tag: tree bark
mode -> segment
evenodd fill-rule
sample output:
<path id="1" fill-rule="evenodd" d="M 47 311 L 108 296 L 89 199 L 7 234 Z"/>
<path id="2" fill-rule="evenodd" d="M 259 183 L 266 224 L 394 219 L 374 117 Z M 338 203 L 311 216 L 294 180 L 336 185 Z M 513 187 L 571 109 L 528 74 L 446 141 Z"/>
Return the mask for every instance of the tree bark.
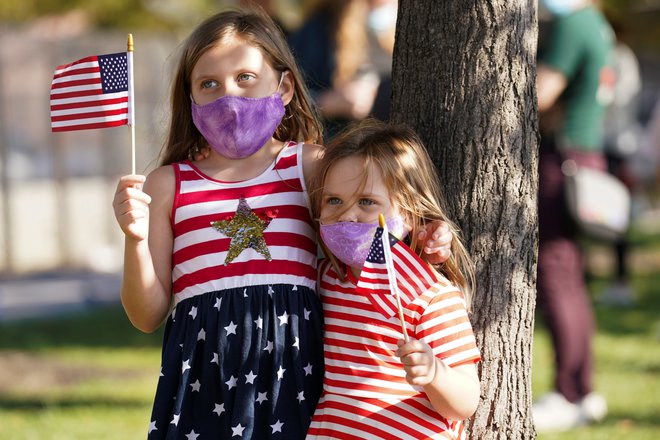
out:
<path id="1" fill-rule="evenodd" d="M 477 283 L 472 304 L 472 322 L 482 356 L 479 366 L 481 381 L 481 403 L 468 425 L 471 439 L 527 439 L 535 436 L 531 415 L 531 359 L 536 291 L 538 129 L 535 84 L 537 33 L 536 0 L 400 0 L 393 65 L 392 121 L 405 123 L 416 129 L 424 141 L 437 168 L 450 217 L 461 227 L 477 269 Z"/>

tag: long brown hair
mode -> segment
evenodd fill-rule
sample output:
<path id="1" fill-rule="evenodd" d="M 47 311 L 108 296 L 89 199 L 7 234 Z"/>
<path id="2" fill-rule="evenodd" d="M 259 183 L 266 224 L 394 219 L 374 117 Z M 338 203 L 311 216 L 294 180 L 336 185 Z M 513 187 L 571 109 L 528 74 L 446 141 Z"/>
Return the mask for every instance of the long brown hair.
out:
<path id="1" fill-rule="evenodd" d="M 469 307 L 473 287 L 475 282 L 474 267 L 460 236 L 460 230 L 447 216 L 444 210 L 443 197 L 435 168 L 421 140 L 413 130 L 403 125 L 385 124 L 372 119 L 368 119 L 349 126 L 329 143 L 319 164 L 312 184 L 311 199 L 314 215 L 318 218 L 321 210 L 323 186 L 328 170 L 339 160 L 349 157 L 358 157 L 364 159 L 363 185 L 366 184 L 368 167 L 373 163 L 381 172 L 392 202 L 399 210 L 412 229 L 410 233 L 410 247 L 416 250 L 418 232 L 429 222 L 441 220 L 447 223 L 453 235 L 450 258 L 436 269 L 461 290 Z"/>
<path id="2" fill-rule="evenodd" d="M 171 116 L 168 134 L 162 155 L 161 166 L 184 160 L 196 151 L 206 146 L 206 142 L 193 123 L 191 112 L 191 91 L 190 76 L 195 65 L 203 53 L 218 44 L 223 39 L 231 36 L 241 38 L 245 43 L 260 49 L 267 61 L 274 70 L 281 72 L 289 71 L 294 82 L 294 93 L 291 101 L 286 107 L 286 113 L 274 135 L 277 140 L 284 141 L 292 140 L 318 143 L 322 143 L 322 127 L 308 92 L 294 58 L 280 29 L 264 11 L 256 7 L 251 9 L 232 10 L 219 13 L 208 18 L 195 29 L 184 43 L 175 76 L 171 88 Z"/>

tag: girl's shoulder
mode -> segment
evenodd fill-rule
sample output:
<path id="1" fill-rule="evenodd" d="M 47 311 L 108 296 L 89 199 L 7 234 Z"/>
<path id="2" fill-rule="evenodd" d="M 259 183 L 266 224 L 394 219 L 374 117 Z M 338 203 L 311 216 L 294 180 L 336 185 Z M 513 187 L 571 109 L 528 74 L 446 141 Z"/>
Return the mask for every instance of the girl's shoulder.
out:
<path id="1" fill-rule="evenodd" d="M 310 182 L 310 180 L 314 175 L 316 171 L 318 162 L 323 155 L 324 149 L 321 145 L 315 144 L 310 144 L 304 143 L 302 146 L 302 154 L 303 170 L 306 182 Z"/>
<path id="2" fill-rule="evenodd" d="M 160 166 L 149 173 L 144 184 L 144 191 L 152 197 L 164 198 L 168 197 L 173 197 L 176 182 L 176 178 L 174 168 L 172 165 L 166 165 L 164 166 Z"/>

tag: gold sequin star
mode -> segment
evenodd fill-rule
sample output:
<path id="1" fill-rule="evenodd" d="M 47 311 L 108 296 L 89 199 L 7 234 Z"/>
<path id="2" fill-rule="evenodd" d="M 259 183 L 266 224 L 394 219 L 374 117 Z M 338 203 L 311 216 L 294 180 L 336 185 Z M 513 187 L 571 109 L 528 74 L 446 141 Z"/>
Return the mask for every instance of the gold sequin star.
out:
<path id="1" fill-rule="evenodd" d="M 225 259 L 224 265 L 227 265 L 235 259 L 241 252 L 247 248 L 251 248 L 263 255 L 270 262 L 272 258 L 266 244 L 263 232 L 270 223 L 271 218 L 262 219 L 252 211 L 245 198 L 241 197 L 234 217 L 230 220 L 223 220 L 211 222 L 211 226 L 231 239 L 229 250 Z"/>

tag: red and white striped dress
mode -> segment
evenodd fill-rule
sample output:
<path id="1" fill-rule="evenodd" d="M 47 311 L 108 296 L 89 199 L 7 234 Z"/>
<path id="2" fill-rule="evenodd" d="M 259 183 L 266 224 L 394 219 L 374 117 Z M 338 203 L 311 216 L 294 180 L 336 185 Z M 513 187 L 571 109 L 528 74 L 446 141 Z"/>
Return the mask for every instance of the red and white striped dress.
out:
<path id="1" fill-rule="evenodd" d="M 167 322 L 164 339 L 161 371 L 149 431 L 149 439 L 182 438 L 230 438 L 238 431 L 245 438 L 304 438 L 322 388 L 323 363 L 322 342 L 322 307 L 315 291 L 317 279 L 317 248 L 315 231 L 309 208 L 302 167 L 302 144 L 288 143 L 270 167 L 254 179 L 236 182 L 222 182 L 208 177 L 190 162 L 175 163 L 176 189 L 172 212 L 173 244 L 172 276 L 175 307 Z"/>
<path id="2" fill-rule="evenodd" d="M 325 323 L 324 339 L 325 375 L 322 395 L 308 432 L 308 439 L 461 439 L 465 437 L 463 421 L 447 420 L 435 411 L 421 388 L 406 383 L 404 369 L 398 357 L 394 355 L 397 340 L 402 338 L 398 315 L 388 318 L 375 310 L 366 296 L 355 291 L 357 282 L 349 270 L 346 280 L 342 281 L 330 264 L 325 261 L 321 268 L 319 292 L 322 298 Z M 462 294 L 446 280 L 442 279 L 403 308 L 409 337 L 426 342 L 432 348 L 435 355 L 450 366 L 478 362 L 480 358 Z"/>

